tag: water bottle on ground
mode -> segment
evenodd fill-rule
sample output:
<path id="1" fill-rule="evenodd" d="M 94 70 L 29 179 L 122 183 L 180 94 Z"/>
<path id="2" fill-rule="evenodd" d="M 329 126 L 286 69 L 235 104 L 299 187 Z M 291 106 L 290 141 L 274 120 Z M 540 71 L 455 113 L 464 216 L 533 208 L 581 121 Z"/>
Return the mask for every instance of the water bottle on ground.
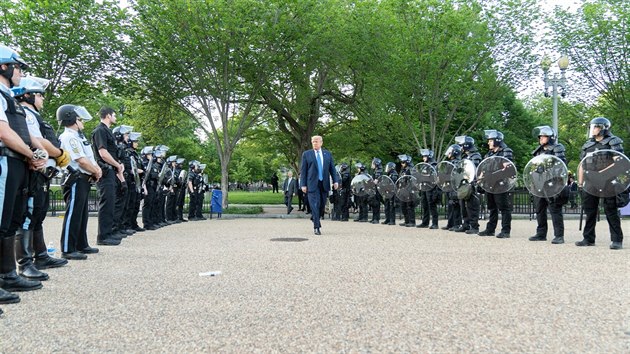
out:
<path id="1" fill-rule="evenodd" d="M 55 257 L 56 249 L 53 242 L 52 241 L 48 244 L 47 248 L 47 252 L 49 257 Z"/>

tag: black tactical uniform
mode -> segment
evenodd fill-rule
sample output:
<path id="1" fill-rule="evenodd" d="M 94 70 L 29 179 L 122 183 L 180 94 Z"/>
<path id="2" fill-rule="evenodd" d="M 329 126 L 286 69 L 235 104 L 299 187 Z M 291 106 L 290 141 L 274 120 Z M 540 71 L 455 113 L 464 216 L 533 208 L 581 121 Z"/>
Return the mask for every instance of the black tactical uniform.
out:
<path id="1" fill-rule="evenodd" d="M 142 188 L 143 183 L 142 182 L 145 174 L 140 172 L 140 170 L 144 170 L 142 159 L 136 150 L 138 140 L 141 134 L 136 132 L 131 132 L 129 138 L 126 149 L 126 151 L 130 159 L 131 168 L 130 173 L 131 177 L 128 182 L 128 190 L 129 196 L 126 209 L 127 213 L 123 216 L 125 220 L 124 225 L 126 229 L 130 229 L 138 232 L 146 230 L 139 226 L 137 222 L 141 201 L 143 197 Z"/>
<path id="2" fill-rule="evenodd" d="M 560 244 L 564 243 L 564 224 L 563 220 L 562 207 L 566 202 L 560 196 L 546 198 L 534 197 L 534 201 L 537 223 L 536 234 L 528 239 L 531 241 L 546 241 L 548 229 L 547 209 L 551 216 L 553 226 L 554 234 L 553 244 Z M 566 164 L 565 147 L 561 144 L 555 141 L 555 134 L 552 128 L 548 126 L 541 126 L 534 128 L 533 135 L 539 139 L 546 137 L 546 143 L 541 142 L 537 149 L 533 151 L 532 156 L 547 155 L 552 155 L 559 158 Z M 568 185 L 562 193 L 568 192 Z"/>
<path id="3" fill-rule="evenodd" d="M 121 162 L 117 160 L 118 154 L 118 147 L 112 132 L 107 125 L 102 122 L 92 131 L 91 140 L 95 158 L 99 166 L 102 170 L 102 177 L 97 183 L 100 198 L 99 202 L 97 243 L 104 245 L 113 240 L 119 240 L 124 236 L 114 232 L 116 196 L 118 183 L 116 173 L 116 168 L 105 161 L 101 156 L 99 152 L 100 149 L 105 149 L 117 163 Z M 116 242 L 111 242 L 112 246 Z"/>
<path id="4" fill-rule="evenodd" d="M 512 194 L 509 190 L 508 192 L 495 194 L 491 193 L 486 193 L 487 202 L 487 206 L 489 213 L 489 217 L 488 222 L 484 231 L 479 232 L 479 236 L 493 236 L 497 226 L 499 210 L 501 213 L 501 232 L 495 237 L 500 238 L 509 238 L 511 230 L 512 210 Z M 504 142 L 502 133 L 495 130 L 487 130 L 485 137 L 494 144 L 492 149 L 486 154 L 486 158 L 497 156 L 504 157 L 513 162 L 513 151 Z"/>
<path id="5" fill-rule="evenodd" d="M 371 224 L 378 224 L 380 221 L 380 214 L 381 204 L 383 199 L 380 193 L 376 189 L 374 195 L 368 198 L 368 203 L 372 211 L 372 217 Z M 383 174 L 382 161 L 378 158 L 374 158 L 372 162 L 373 176 L 374 180 L 378 180 Z"/>
<path id="6" fill-rule="evenodd" d="M 395 225 L 396 221 L 395 222 L 396 216 L 396 208 L 397 198 L 394 194 L 394 196 L 388 199 L 384 200 L 385 208 L 384 206 L 385 214 L 385 220 L 381 223 L 384 224 L 391 225 Z M 388 162 L 385 167 L 385 171 L 387 175 L 392 181 L 395 185 L 398 178 L 398 174 L 396 170 L 396 164 L 393 162 Z"/>
<path id="7" fill-rule="evenodd" d="M 127 126 L 117 126 L 112 131 L 117 144 L 117 160 L 124 165 L 124 181 L 120 181 L 117 177 L 116 181 L 117 187 L 116 192 L 116 199 L 114 213 L 114 223 L 113 230 L 122 234 L 130 235 L 134 233 L 134 231 L 125 227 L 124 223 L 125 219 L 128 214 L 127 208 L 129 203 L 130 193 L 129 194 L 130 182 L 133 178 L 133 174 L 130 156 L 127 149 L 128 145 L 127 138 L 128 140 L 128 134 L 132 131 L 133 127 Z"/>
<path id="8" fill-rule="evenodd" d="M 412 227 L 416 227 L 415 218 L 415 214 L 416 200 L 413 200 L 405 202 L 401 201 L 400 204 L 401 208 L 401 212 L 404 218 L 404 223 L 398 224 L 401 226 Z M 399 155 L 399 159 L 401 162 L 401 170 L 399 174 L 401 178 L 408 175 L 411 176 L 413 169 L 411 157 L 407 155 Z"/>
<path id="9" fill-rule="evenodd" d="M 367 222 L 368 214 L 368 195 L 361 196 L 355 195 L 354 198 L 358 208 L 359 213 L 358 217 L 353 221 L 357 222 Z M 366 166 L 359 162 L 354 165 L 358 170 L 357 175 L 364 175 L 369 177 L 366 171 Z"/>
<path id="10" fill-rule="evenodd" d="M 444 229 L 450 231 L 454 231 L 458 229 L 462 226 L 462 210 L 460 202 L 458 198 L 457 192 L 453 190 L 447 193 L 447 225 L 441 229 Z M 458 164 L 461 159 L 462 151 L 461 145 L 456 144 L 452 144 L 447 150 L 445 154 L 446 158 L 453 164 Z"/>
<path id="11" fill-rule="evenodd" d="M 340 169 L 341 180 L 341 184 L 339 190 L 339 199 L 341 221 L 349 221 L 349 211 L 351 200 L 351 182 L 350 171 L 349 167 L 346 163 L 342 163 Z"/>
<path id="12" fill-rule="evenodd" d="M 479 224 L 480 200 L 476 188 L 472 188 L 472 191 L 467 199 L 460 199 L 460 208 L 462 212 L 464 220 L 462 226 L 454 230 L 456 232 L 464 232 L 468 234 L 477 235 L 479 232 Z M 482 160 L 482 157 L 474 144 L 474 139 L 466 135 L 463 140 L 455 139 L 462 148 L 462 159 L 472 161 L 476 168 Z"/>
<path id="13" fill-rule="evenodd" d="M 143 227 L 147 230 L 156 230 L 158 227 L 154 219 L 154 213 L 153 211 L 155 203 L 157 183 L 159 172 L 158 167 L 153 156 L 153 146 L 148 146 L 143 149 L 141 153 L 143 156 L 143 163 L 145 174 L 143 179 L 144 199 L 142 210 Z"/>
<path id="14" fill-rule="evenodd" d="M 606 149 L 623 153 L 623 140 L 614 135 L 610 131 L 611 124 L 608 119 L 601 117 L 591 119 L 590 126 L 590 138 L 582 147 L 580 159 L 584 159 L 588 153 Z M 582 197 L 582 205 L 586 218 L 583 234 L 583 240 L 575 243 L 578 246 L 594 246 L 596 237 L 595 228 L 597 221 L 597 214 L 600 198 L 589 193 L 583 190 Z M 611 197 L 603 198 L 604 210 L 609 226 L 611 242 L 610 249 L 621 249 L 623 240 L 623 232 L 621 228 L 620 216 L 617 204 L 617 196 Z"/>
<path id="15" fill-rule="evenodd" d="M 423 228 L 438 229 L 438 213 L 437 206 L 441 197 L 441 192 L 436 185 L 430 190 L 420 192 L 420 200 L 422 211 L 422 222 L 416 227 Z M 433 158 L 433 151 L 428 149 L 422 149 L 421 152 L 423 162 L 429 164 L 435 168 L 437 166 L 437 162 Z"/>

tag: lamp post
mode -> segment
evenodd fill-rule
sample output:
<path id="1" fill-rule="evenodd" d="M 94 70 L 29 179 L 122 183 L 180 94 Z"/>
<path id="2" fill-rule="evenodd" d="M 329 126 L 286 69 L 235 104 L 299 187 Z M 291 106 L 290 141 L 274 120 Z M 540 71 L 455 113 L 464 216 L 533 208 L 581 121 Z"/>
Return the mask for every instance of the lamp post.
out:
<path id="1" fill-rule="evenodd" d="M 550 59 L 546 54 L 541 63 L 544 74 L 545 92 L 545 97 L 549 97 L 548 89 L 551 87 L 552 91 L 551 95 L 553 100 L 553 111 L 552 115 L 553 119 L 553 127 L 557 140 L 559 136 L 558 123 L 558 88 L 561 88 L 560 95 L 561 97 L 565 97 L 567 90 L 567 81 L 565 75 L 566 70 L 569 64 L 569 58 L 566 56 L 562 56 L 558 61 L 558 66 L 560 70 L 560 76 L 555 72 L 551 78 L 549 75 L 549 70 L 552 63 Z"/>

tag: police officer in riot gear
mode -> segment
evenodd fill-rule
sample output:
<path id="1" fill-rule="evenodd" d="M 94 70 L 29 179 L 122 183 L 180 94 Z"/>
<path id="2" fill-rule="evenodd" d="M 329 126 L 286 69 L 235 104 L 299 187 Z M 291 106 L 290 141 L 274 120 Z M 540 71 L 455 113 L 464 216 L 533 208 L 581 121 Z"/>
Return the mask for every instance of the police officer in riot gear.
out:
<path id="1" fill-rule="evenodd" d="M 349 221 L 349 212 L 351 201 L 351 182 L 350 169 L 347 163 L 343 162 L 340 166 L 340 170 L 341 182 L 339 190 L 340 210 L 341 221 Z"/>
<path id="2" fill-rule="evenodd" d="M 59 141 L 52 127 L 44 121 L 39 113 L 45 103 L 43 95 L 48 84 L 48 80 L 35 77 L 25 77 L 20 80 L 20 85 L 12 88 L 14 96 L 24 109 L 27 125 L 31 136 L 39 141 L 49 154 L 49 158 L 45 170 L 31 170 L 29 178 L 29 193 L 27 215 L 24 223 L 17 233 L 16 244 L 16 257 L 21 275 L 30 279 L 47 280 L 49 276 L 38 269 L 42 269 L 62 266 L 67 264 L 67 260 L 48 256 L 46 242 L 44 238 L 43 224 L 49 205 L 49 193 L 50 179 L 58 173 L 57 166 L 64 167 L 71 161 L 68 152 L 61 149 Z"/>
<path id="3" fill-rule="evenodd" d="M 198 166 L 199 162 L 195 160 L 189 162 L 189 171 L 188 175 L 187 188 L 189 195 L 189 202 L 188 221 L 197 221 L 196 212 L 197 200 L 198 196 L 197 192 L 199 179 L 198 178 Z"/>
<path id="4" fill-rule="evenodd" d="M 534 201 L 537 223 L 536 234 L 528 239 L 531 241 L 546 241 L 548 228 L 547 215 L 548 210 L 552 220 L 554 234 L 554 238 L 552 244 L 564 244 L 564 225 L 562 209 L 563 203 L 559 197 L 544 198 L 534 197 Z M 557 157 L 566 164 L 565 147 L 560 143 L 556 141 L 555 131 L 549 126 L 540 126 L 533 129 L 533 135 L 538 138 L 539 145 L 532 153 L 533 156 L 546 155 L 552 155 Z"/>
<path id="5" fill-rule="evenodd" d="M 158 177 L 159 173 L 158 166 L 155 162 L 154 153 L 154 146 L 145 146 L 141 151 L 144 169 L 143 185 L 144 203 L 143 201 L 142 211 L 143 227 L 147 230 L 154 230 L 158 229 L 157 223 L 154 217 L 154 207 L 155 203 Z"/>
<path id="6" fill-rule="evenodd" d="M 359 213 L 358 217 L 353 221 L 357 222 L 367 222 L 368 214 L 368 196 L 362 196 L 354 195 L 355 202 L 358 208 Z M 354 165 L 357 169 L 357 175 L 368 175 L 366 171 L 366 166 L 360 162 L 358 162 Z"/>
<path id="7" fill-rule="evenodd" d="M 101 178 L 102 172 L 95 160 L 91 145 L 83 134 L 83 122 L 91 120 L 91 116 L 84 107 L 66 104 L 59 107 L 56 114 L 59 125 L 64 127 L 64 132 L 60 135 L 61 147 L 70 154 L 71 160 L 68 170 L 70 174 L 64 181 L 62 185 L 66 208 L 61 237 L 61 248 L 63 257 L 72 260 L 83 260 L 88 258 L 86 254 L 97 253 L 98 249 L 89 246 L 87 234 L 88 212 L 88 200 L 92 182 Z M 114 244 L 120 244 L 119 240 L 107 239 L 102 241 Z"/>
<path id="8" fill-rule="evenodd" d="M 156 226 L 161 227 L 167 226 L 165 215 L 165 210 L 166 192 L 164 182 L 165 184 L 165 173 L 168 169 L 165 158 L 166 158 L 166 152 L 170 149 L 164 145 L 158 145 L 155 150 L 153 155 L 154 157 L 154 163 L 159 171 L 155 199 L 154 197 L 153 213 L 152 217 Z"/>
<path id="9" fill-rule="evenodd" d="M 509 238 L 511 230 L 512 210 L 512 194 L 509 190 L 508 192 L 495 194 L 490 193 L 486 193 L 487 201 L 487 207 L 489 211 L 489 218 L 485 230 L 479 232 L 479 236 L 493 236 L 497 225 L 499 210 L 501 213 L 501 232 L 495 237 L 500 238 Z M 500 131 L 494 130 L 485 130 L 485 137 L 488 142 L 489 150 L 485 157 L 499 156 L 504 157 L 513 162 L 513 151 L 505 144 L 503 135 Z"/>
<path id="10" fill-rule="evenodd" d="M 420 196 L 420 201 L 423 214 L 421 223 L 416 227 L 423 228 L 438 229 L 438 216 L 437 205 L 441 197 L 440 189 L 435 185 L 430 191 L 421 191 Z M 429 164 L 435 168 L 437 164 L 433 157 L 434 155 L 433 151 L 429 149 L 421 149 L 422 162 Z M 431 225 L 429 223 L 431 219 Z"/>
<path id="11" fill-rule="evenodd" d="M 377 189 L 374 194 L 368 198 L 368 202 L 372 211 L 372 217 L 371 224 L 378 224 L 380 221 L 380 214 L 381 204 L 383 199 Z M 378 158 L 374 158 L 371 165 L 373 172 L 373 179 L 376 180 L 382 176 L 383 172 L 382 161 Z"/>
<path id="12" fill-rule="evenodd" d="M 441 229 L 444 229 L 450 231 L 454 231 L 462 226 L 462 210 L 460 202 L 457 195 L 457 193 L 454 189 L 453 191 L 448 192 L 447 197 L 448 202 L 447 207 L 447 225 Z M 462 151 L 462 147 L 457 144 L 453 144 L 446 150 L 445 155 L 446 159 L 452 163 L 456 163 L 461 159 Z"/>
<path id="13" fill-rule="evenodd" d="M 176 179 L 178 176 L 175 171 L 177 164 L 177 155 L 173 155 L 168 157 L 166 161 L 167 165 L 167 170 L 164 179 L 164 183 L 166 190 L 166 198 L 165 209 L 166 221 L 170 223 L 177 223 L 176 212 L 176 193 L 175 186 L 177 183 Z"/>
<path id="14" fill-rule="evenodd" d="M 415 213 L 416 201 L 412 200 L 407 202 L 400 202 L 401 212 L 404 218 L 404 223 L 398 224 L 401 226 L 412 227 L 416 227 L 415 218 Z M 400 177 L 408 175 L 412 175 L 412 171 L 413 167 L 412 162 L 412 158 L 408 155 L 402 154 L 398 156 L 400 163 L 401 161 L 401 166 Z"/>
<path id="15" fill-rule="evenodd" d="M 480 199 L 474 187 L 470 196 L 466 199 L 460 199 L 460 206 L 464 219 L 462 226 L 454 230 L 456 232 L 464 232 L 468 234 L 477 235 L 479 232 L 479 227 Z M 473 138 L 469 136 L 459 136 L 454 139 L 462 148 L 462 159 L 466 159 L 472 161 L 476 168 L 482 160 L 482 156 L 478 151 Z"/>
<path id="16" fill-rule="evenodd" d="M 137 232 L 145 231 L 145 228 L 139 226 L 137 220 L 140 208 L 141 201 L 143 197 L 143 190 L 144 168 L 142 159 L 138 153 L 138 143 L 142 133 L 136 132 L 131 132 L 128 136 L 126 151 L 130 159 L 129 161 L 131 165 L 130 174 L 132 176 L 128 181 L 128 190 L 129 196 L 127 206 L 126 208 L 127 212 L 123 217 L 125 218 L 124 225 L 125 229 L 130 229 Z"/>
<path id="17" fill-rule="evenodd" d="M 121 162 L 124 166 L 124 170 L 123 174 L 124 180 L 117 179 L 117 189 L 114 216 L 114 224 L 113 231 L 122 234 L 127 235 L 131 235 L 136 232 L 126 228 L 124 223 L 126 214 L 128 216 L 127 207 L 129 203 L 130 194 L 129 189 L 133 175 L 130 156 L 127 150 L 129 142 L 129 135 L 133 130 L 133 126 L 122 125 L 114 128 L 112 130 L 117 146 L 117 160 Z"/>
<path id="18" fill-rule="evenodd" d="M 186 222 L 189 221 L 183 218 L 183 212 L 184 208 L 185 198 L 187 187 L 187 172 L 184 168 L 185 158 L 177 158 L 177 165 L 176 174 L 178 175 L 176 187 L 177 194 L 176 209 L 176 216 L 180 222 Z"/>
<path id="19" fill-rule="evenodd" d="M 384 201 L 385 207 L 384 206 L 385 212 L 385 220 L 381 224 L 391 225 L 395 225 L 396 221 L 396 200 L 397 198 L 394 194 L 394 196 Z M 396 164 L 393 162 L 388 162 L 385 167 L 385 172 L 395 185 L 398 178 L 398 174 L 396 170 Z"/>
<path id="20" fill-rule="evenodd" d="M 588 153 L 606 149 L 624 153 L 623 144 L 623 140 L 616 136 L 610 131 L 611 123 L 607 118 L 602 117 L 598 117 L 590 120 L 589 137 L 587 141 L 582 147 L 580 156 L 580 160 L 584 159 Z M 600 198 L 589 193 L 585 189 L 582 192 L 582 207 L 586 217 L 585 226 L 583 232 L 583 240 L 576 242 L 576 246 L 594 246 L 596 236 L 595 229 Z M 617 205 L 617 198 L 615 196 L 603 198 L 604 210 L 609 227 L 611 240 L 610 249 L 618 250 L 622 248 L 623 238 L 623 233 L 621 226 L 620 214 Z M 578 175 L 578 182 L 583 183 L 582 176 Z"/>
<path id="21" fill-rule="evenodd" d="M 10 291 L 26 291 L 39 289 L 43 286 L 40 281 L 26 279 L 17 274 L 15 258 L 15 239 L 16 231 L 23 225 L 26 208 L 26 195 L 22 192 L 27 190 L 29 172 L 29 168 L 38 169 L 44 168 L 47 161 L 48 155 L 39 142 L 31 136 L 28 129 L 24 110 L 12 96 L 9 88 L 20 85 L 23 70 L 28 66 L 15 51 L 8 47 L 0 45 L 0 173 L 0 178 L 5 182 L 0 184 L 0 207 L 2 211 L 0 222 L 0 288 L 0 303 L 14 303 L 20 301 L 19 296 L 10 293 Z"/>

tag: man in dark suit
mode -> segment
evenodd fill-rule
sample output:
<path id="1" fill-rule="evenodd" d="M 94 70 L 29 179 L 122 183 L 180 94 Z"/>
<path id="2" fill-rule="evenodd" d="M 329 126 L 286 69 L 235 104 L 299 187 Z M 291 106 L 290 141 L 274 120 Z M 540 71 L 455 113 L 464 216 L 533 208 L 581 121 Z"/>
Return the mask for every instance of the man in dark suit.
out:
<path id="1" fill-rule="evenodd" d="M 334 189 L 338 189 L 339 177 L 334 167 L 334 161 L 331 153 L 327 150 L 322 149 L 323 140 L 321 136 L 314 136 L 310 139 L 314 149 L 305 151 L 302 156 L 300 185 L 303 192 L 307 194 L 309 203 L 311 209 L 315 235 L 321 235 L 321 230 L 320 217 L 324 214 L 324 210 L 327 197 L 330 190 L 330 180 L 332 176 Z"/>
<path id="2" fill-rule="evenodd" d="M 287 214 L 290 214 L 293 209 L 292 204 L 292 200 L 293 196 L 297 193 L 297 183 L 295 178 L 294 180 L 292 171 L 287 171 L 287 177 L 283 184 L 283 189 L 285 201 L 285 205 L 287 206 Z"/>

